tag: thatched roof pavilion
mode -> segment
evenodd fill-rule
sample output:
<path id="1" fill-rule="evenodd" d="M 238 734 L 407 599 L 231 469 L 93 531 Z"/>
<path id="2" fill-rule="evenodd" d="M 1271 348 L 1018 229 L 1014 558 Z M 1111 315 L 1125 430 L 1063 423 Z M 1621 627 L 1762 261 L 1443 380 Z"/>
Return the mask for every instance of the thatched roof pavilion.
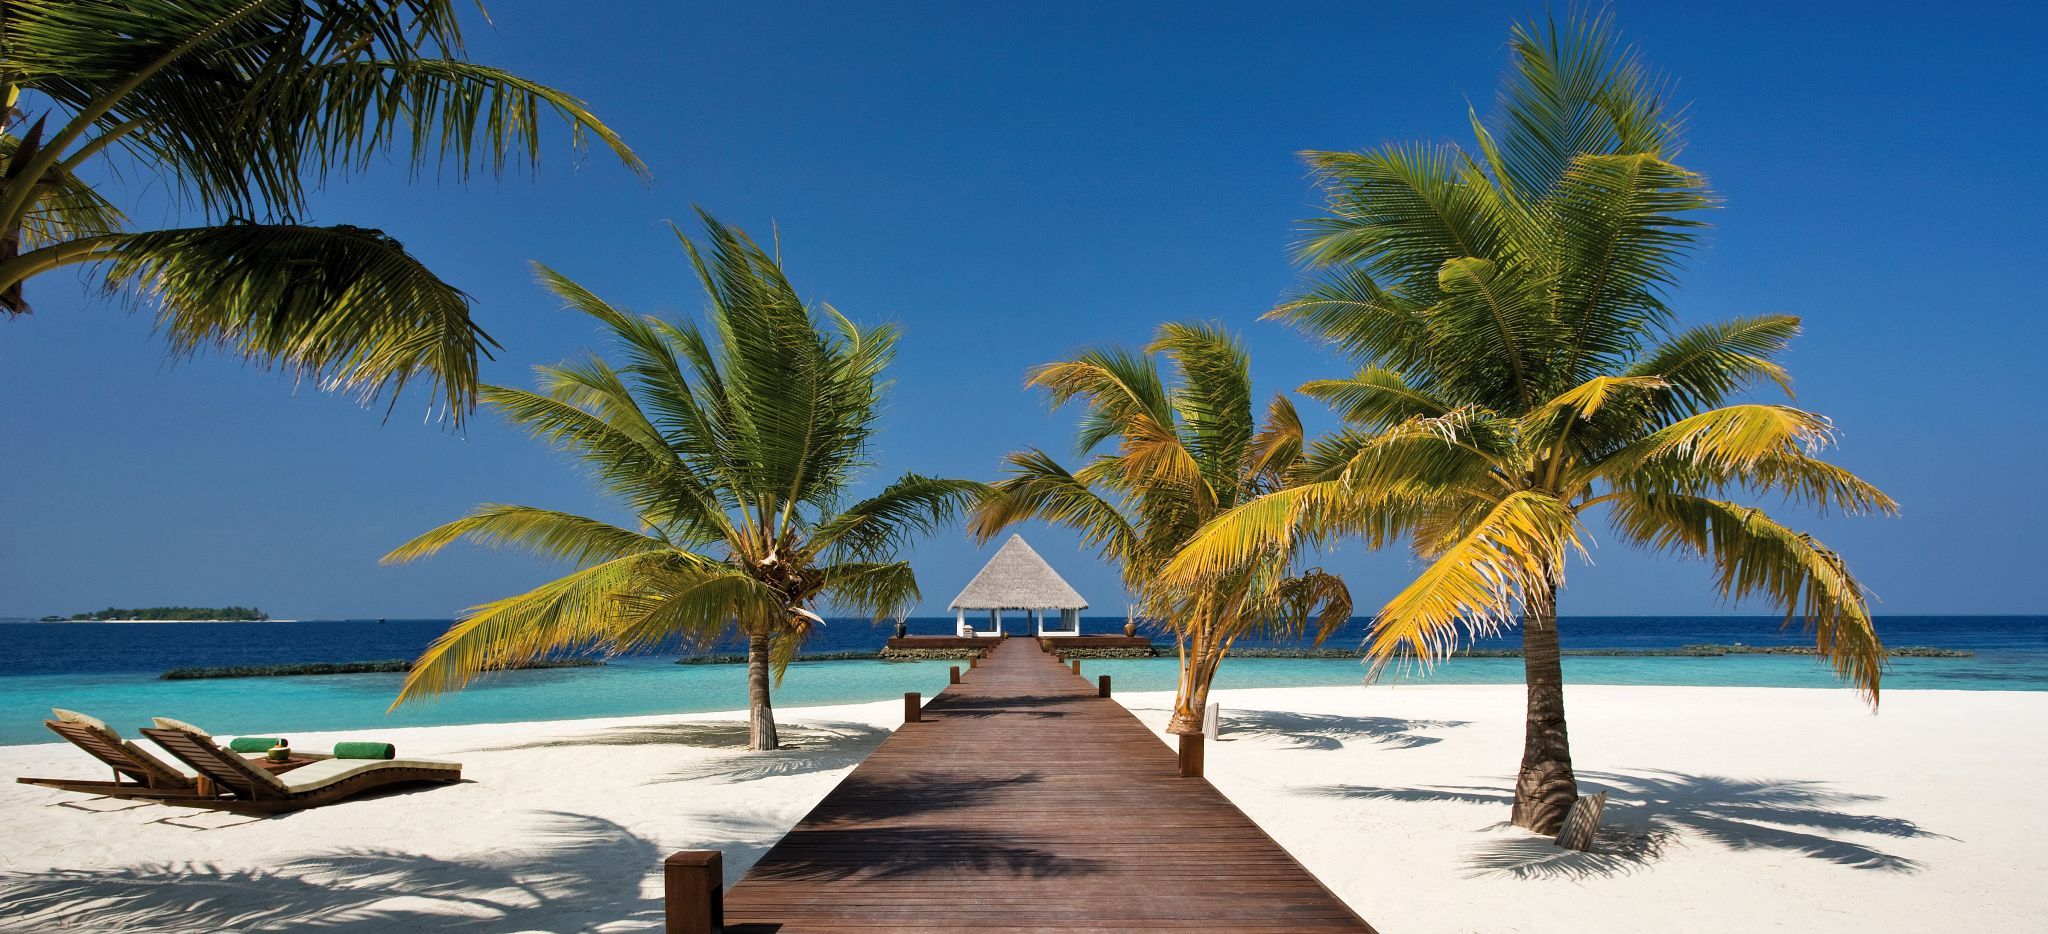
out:
<path id="1" fill-rule="evenodd" d="M 1062 579 L 1020 535 L 1013 534 L 951 603 L 961 635 L 1001 635 L 1001 613 L 1005 610 L 1024 610 L 1030 612 L 1034 631 L 1040 636 L 1070 636 L 1079 634 L 1078 612 L 1088 605 L 1078 592 Z M 989 630 L 977 631 L 967 623 L 966 614 L 970 610 L 989 613 Z M 1045 613 L 1053 610 L 1059 611 L 1060 624 L 1056 629 L 1046 626 Z"/>

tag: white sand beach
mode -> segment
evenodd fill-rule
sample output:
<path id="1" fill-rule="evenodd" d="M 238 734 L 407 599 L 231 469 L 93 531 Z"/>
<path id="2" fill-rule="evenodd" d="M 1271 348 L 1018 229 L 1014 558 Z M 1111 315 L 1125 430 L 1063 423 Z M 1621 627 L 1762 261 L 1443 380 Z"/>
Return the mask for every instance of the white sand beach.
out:
<path id="1" fill-rule="evenodd" d="M 1592 854 L 1568 853 L 1505 825 L 1508 777 L 1519 751 L 1521 689 L 1509 686 L 1256 689 L 1218 693 L 1227 732 L 1209 754 L 1209 778 L 1381 932 L 1893 931 L 2033 932 L 2048 913 L 2048 815 L 2035 790 L 2048 770 L 2048 693 L 1893 691 L 1874 717 L 1846 690 L 1577 686 L 1569 692 L 1574 749 L 1584 791 L 1612 791 L 1601 848 Z M 463 761 L 466 783 L 386 795 L 268 820 L 89 797 L 15 784 L 0 785 L 0 930 L 192 931 L 466 929 L 496 931 L 644 930 L 660 926 L 658 861 L 672 849 L 722 848 L 731 882 L 897 724 L 898 702 L 781 710 L 789 749 L 761 756 L 737 750 L 745 732 L 738 713 L 364 731 L 350 735 L 395 741 L 402 755 Z M 0 747 L 5 775 L 100 777 L 94 762 L 66 744 Z M 1133 694 L 1121 699 L 1156 729 L 1164 723 L 1168 694 Z M 299 748 L 319 748 L 341 734 L 290 735 Z"/>

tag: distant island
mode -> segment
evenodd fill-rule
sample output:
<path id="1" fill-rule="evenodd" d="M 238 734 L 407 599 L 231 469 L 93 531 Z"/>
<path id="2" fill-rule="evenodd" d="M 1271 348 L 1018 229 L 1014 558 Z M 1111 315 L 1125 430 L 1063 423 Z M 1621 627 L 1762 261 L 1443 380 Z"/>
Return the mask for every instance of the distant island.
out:
<path id="1" fill-rule="evenodd" d="M 67 621 L 199 621 L 252 622 L 269 621 L 270 617 L 259 609 L 251 607 L 231 606 L 222 608 L 170 606 L 126 609 L 110 608 L 95 612 L 73 614 Z"/>

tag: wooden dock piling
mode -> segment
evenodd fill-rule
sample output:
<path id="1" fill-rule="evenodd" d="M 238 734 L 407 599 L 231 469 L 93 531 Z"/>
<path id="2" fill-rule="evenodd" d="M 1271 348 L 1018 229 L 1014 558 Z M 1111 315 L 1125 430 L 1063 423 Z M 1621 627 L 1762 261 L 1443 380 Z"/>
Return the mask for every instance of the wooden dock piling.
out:
<path id="1" fill-rule="evenodd" d="M 1184 778 L 1203 778 L 1205 737 L 1199 734 L 1189 735 L 1178 735 L 1177 764 L 1178 774 Z"/>
<path id="2" fill-rule="evenodd" d="M 718 934 L 724 930 L 722 852 L 715 850 L 684 850 L 668 855 L 663 867 L 665 914 L 666 934 Z"/>

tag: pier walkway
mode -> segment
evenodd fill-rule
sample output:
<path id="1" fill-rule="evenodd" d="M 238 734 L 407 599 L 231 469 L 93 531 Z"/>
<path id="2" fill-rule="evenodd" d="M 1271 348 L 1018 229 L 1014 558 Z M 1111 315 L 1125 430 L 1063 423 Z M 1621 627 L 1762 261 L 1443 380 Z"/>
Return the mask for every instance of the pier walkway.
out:
<path id="1" fill-rule="evenodd" d="M 1148 931 L 1198 928 L 1248 932 L 1372 931 L 1370 927 L 1204 779 L 1178 777 L 1175 753 L 1122 707 L 1025 637 L 999 641 L 980 663 L 923 706 L 920 722 L 907 723 L 883 743 L 723 896 L 727 932 L 974 931 Z"/>

